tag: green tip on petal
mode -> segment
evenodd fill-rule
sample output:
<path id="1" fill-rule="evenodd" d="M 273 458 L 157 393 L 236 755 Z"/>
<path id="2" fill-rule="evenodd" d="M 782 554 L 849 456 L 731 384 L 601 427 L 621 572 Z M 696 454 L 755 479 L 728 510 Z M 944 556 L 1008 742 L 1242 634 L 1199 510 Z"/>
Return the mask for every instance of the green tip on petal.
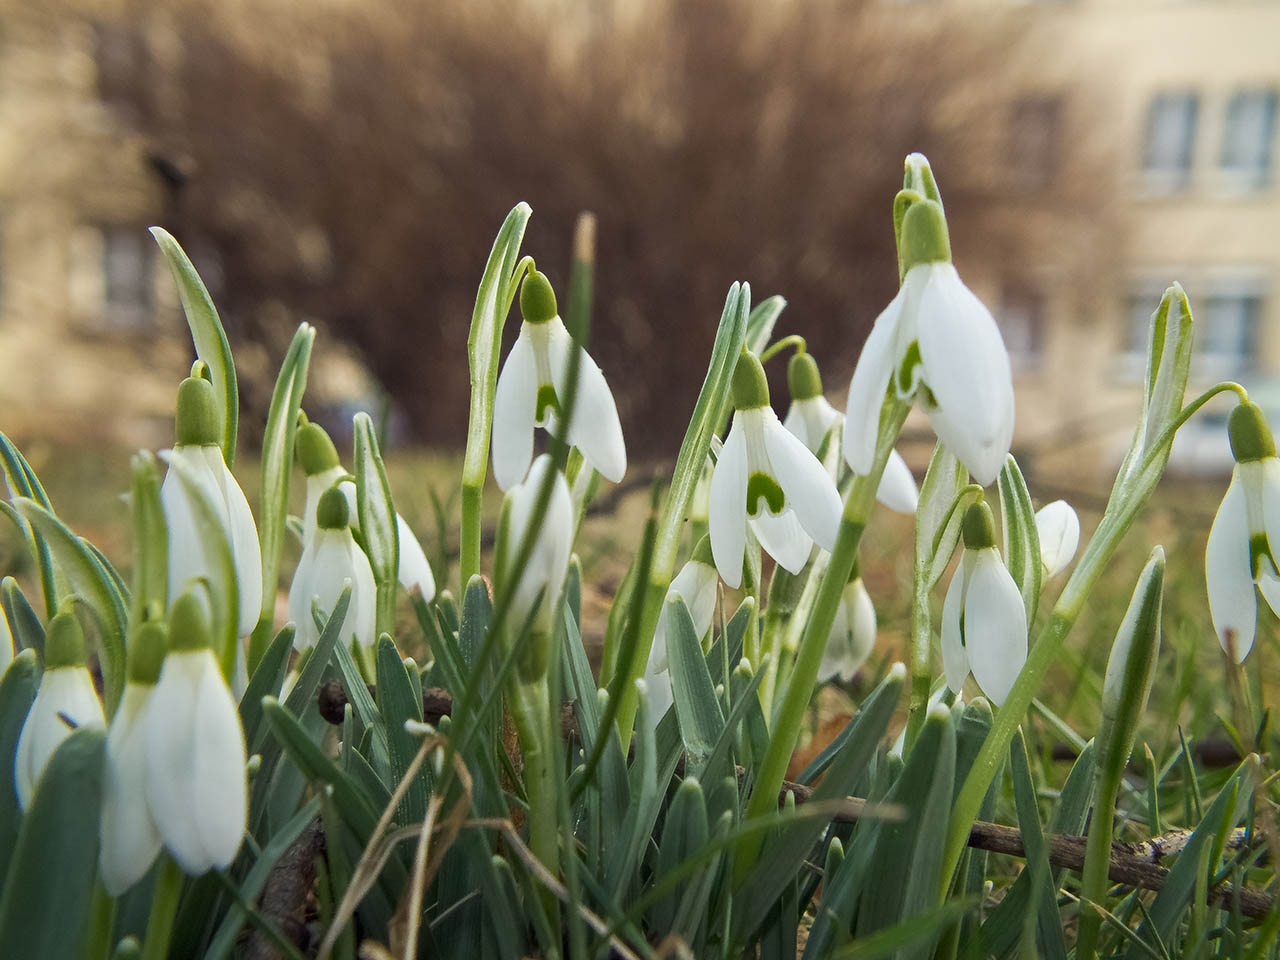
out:
<path id="1" fill-rule="evenodd" d="M 520 308 L 524 321 L 533 324 L 546 323 L 558 315 L 556 298 L 552 287 L 546 275 L 532 268 L 522 282 L 520 293 Z"/>
<path id="2" fill-rule="evenodd" d="M 315 422 L 305 422 L 299 426 L 295 441 L 298 460 L 302 466 L 306 475 L 311 476 L 324 472 L 340 465 L 340 460 L 335 446 L 326 431 Z"/>
<path id="3" fill-rule="evenodd" d="M 1228 423 L 1228 430 L 1231 449 L 1235 460 L 1240 463 L 1262 460 L 1278 455 L 1275 441 L 1264 414 L 1259 406 L 1249 401 L 1245 401 L 1238 404 L 1231 412 Z"/>
<path id="4" fill-rule="evenodd" d="M 324 491 L 317 504 L 317 526 L 321 529 L 333 530 L 346 528 L 350 521 L 350 512 L 348 500 L 336 484 Z"/>
<path id="5" fill-rule="evenodd" d="M 714 560 L 709 535 L 703 535 L 699 540 L 695 546 L 691 557 L 691 561 L 714 567 Z"/>
<path id="6" fill-rule="evenodd" d="M 197 359 L 192 364 L 189 374 L 190 378 L 202 379 L 212 383 L 212 373 L 207 363 L 203 360 Z"/>
<path id="7" fill-rule="evenodd" d="M 44 655 L 46 669 L 54 669 L 66 667 L 84 667 L 87 662 L 84 636 L 82 628 L 70 602 L 64 602 L 57 614 L 49 620 L 46 630 Z"/>
<path id="8" fill-rule="evenodd" d="M 175 651 L 189 651 L 212 647 L 212 640 L 208 620 L 201 602 L 192 593 L 184 593 L 175 602 L 169 616 L 169 633 L 171 649 Z"/>
<path id="9" fill-rule="evenodd" d="M 900 245 L 900 258 L 904 274 L 913 267 L 922 264 L 952 261 L 948 227 L 941 205 L 932 200 L 922 200 L 911 204 L 906 210 L 902 221 Z"/>
<path id="10" fill-rule="evenodd" d="M 968 507 L 962 520 L 962 534 L 965 548 L 975 550 L 995 547 L 995 528 L 993 514 L 988 504 L 984 501 L 978 501 Z"/>
<path id="11" fill-rule="evenodd" d="M 201 377 L 193 376 L 184 380 L 179 388 L 175 426 L 175 441 L 177 445 L 201 446 L 219 443 L 221 436 L 216 399 L 212 384 Z"/>
<path id="12" fill-rule="evenodd" d="M 157 682 L 162 662 L 168 646 L 167 630 L 163 622 L 149 621 L 141 624 L 130 639 L 128 650 L 128 678 L 131 683 L 151 686 Z"/>
<path id="13" fill-rule="evenodd" d="M 906 157 L 904 163 L 904 190 L 914 192 L 927 199 L 933 201 L 941 206 L 942 200 L 928 160 L 924 155 L 918 152 L 914 152 Z"/>
<path id="14" fill-rule="evenodd" d="M 768 383 L 761 362 L 755 354 L 744 348 L 735 366 L 732 378 L 732 397 L 735 409 L 745 410 L 768 406 L 770 401 Z"/>
<path id="15" fill-rule="evenodd" d="M 816 362 L 808 352 L 797 352 L 791 358 L 788 365 L 788 387 L 793 401 L 810 399 L 822 395 L 822 381 Z"/>

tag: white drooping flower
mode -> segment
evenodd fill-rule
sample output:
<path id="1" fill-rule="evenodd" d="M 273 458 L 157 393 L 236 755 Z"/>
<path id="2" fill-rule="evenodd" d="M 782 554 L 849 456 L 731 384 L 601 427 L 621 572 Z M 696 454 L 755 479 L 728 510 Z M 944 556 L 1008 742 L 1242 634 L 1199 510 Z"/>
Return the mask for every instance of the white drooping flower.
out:
<path id="1" fill-rule="evenodd" d="M 667 671 L 667 635 L 671 628 L 667 614 L 667 603 L 676 596 L 684 601 L 699 637 L 705 636 L 712 626 L 712 618 L 716 612 L 716 586 L 720 583 L 709 540 L 705 535 L 694 549 L 694 554 L 673 578 L 667 592 L 649 650 L 649 664 L 645 671 L 645 678 L 667 676 L 667 685 L 671 684 Z M 663 716 L 659 713 L 655 721 Z"/>
<path id="2" fill-rule="evenodd" d="M 822 382 L 816 363 L 810 354 L 798 351 L 789 361 L 788 380 L 792 402 L 783 421 L 783 426 L 800 439 L 811 452 L 819 456 L 824 441 L 830 433 L 832 443 L 838 448 L 842 445 L 843 417 L 827 400 L 822 391 Z M 877 500 L 899 513 L 914 514 L 919 497 L 917 485 L 904 459 L 895 449 L 890 455 L 877 488 Z M 840 457 L 838 451 L 834 455 L 825 457 L 824 462 L 831 473 L 838 464 Z"/>
<path id="3" fill-rule="evenodd" d="M 129 678 L 107 734 L 104 774 L 104 791 L 100 819 L 100 869 L 105 889 L 112 896 L 118 896 L 135 885 L 149 870 L 162 846 L 162 840 L 146 799 L 146 710 L 158 676 L 166 642 L 164 628 L 155 622 L 141 625 L 130 642 L 128 660 Z"/>
<path id="4" fill-rule="evenodd" d="M 790 573 L 801 572 L 815 543 L 829 552 L 834 546 L 842 509 L 841 499 L 828 472 L 801 440 L 784 428 L 769 405 L 768 385 L 758 358 L 744 349 L 735 367 L 732 384 L 735 413 L 712 476 L 708 517 L 712 551 L 720 575 L 730 587 L 740 586 L 748 524 L 763 549 Z"/>
<path id="5" fill-rule="evenodd" d="M 870 655 L 876 638 L 877 624 L 874 606 L 861 578 L 855 574 L 842 592 L 817 676 L 819 683 L 838 677 L 842 682 L 849 682 Z"/>
<path id="6" fill-rule="evenodd" d="M 539 425 L 555 432 L 565 396 L 569 360 L 575 345 L 557 311 L 555 295 L 546 276 L 532 269 L 522 283 L 520 297 L 523 325 L 497 380 L 492 423 L 492 458 L 495 478 L 500 488 L 507 491 L 525 476 L 533 457 L 534 429 Z M 626 472 L 627 457 L 615 401 L 599 367 L 584 350 L 580 356 L 574 412 L 570 419 L 568 442 L 580 451 L 587 463 L 608 480 L 618 483 Z"/>
<path id="7" fill-rule="evenodd" d="M 83 633 L 74 613 L 65 605 L 48 623 L 45 640 L 45 668 L 35 697 L 22 727 L 14 757 L 14 778 L 19 807 L 25 810 L 31 802 L 45 768 L 58 746 L 78 727 L 105 728 L 105 722 L 101 703 L 86 665 Z"/>
<path id="8" fill-rule="evenodd" d="M 508 493 L 495 566 L 495 576 L 503 590 L 513 589 L 509 621 L 518 633 L 531 619 L 534 633 L 549 632 L 562 594 L 572 547 L 573 513 L 571 498 L 565 477 L 554 466 L 550 456 L 543 454 L 534 461 L 526 478 Z M 527 563 L 518 571 L 513 569 L 522 541 L 528 534 L 539 492 L 547 476 L 547 471 L 554 471 L 550 497 L 540 526 L 532 532 L 533 542 Z"/>
<path id="9" fill-rule="evenodd" d="M 1014 402 L 1010 361 L 996 322 L 987 308 L 960 279 L 951 261 L 946 222 L 939 202 L 914 195 L 901 223 L 900 256 L 906 271 L 899 292 L 878 317 L 858 359 L 850 387 L 844 437 L 844 455 L 855 473 L 868 474 L 873 466 L 881 408 L 889 389 L 906 402 L 918 396 L 936 434 L 984 487 L 996 479 L 1010 449 L 1014 422 Z M 925 158 L 912 154 L 907 164 L 927 168 Z"/>
<path id="10" fill-rule="evenodd" d="M 1019 590 L 995 547 L 994 524 L 990 509 L 983 501 L 968 507 L 962 523 L 964 548 L 959 566 L 947 590 L 942 614 L 941 643 L 946 680 L 949 688 L 959 694 L 970 671 L 986 696 L 997 706 L 1002 705 L 1027 658 L 1027 626 L 1025 606 Z"/>
<path id="11" fill-rule="evenodd" d="M 362 648 L 372 648 L 376 640 L 376 585 L 369 559 L 356 543 L 349 528 L 350 504 L 339 486 L 333 486 L 320 497 L 316 507 L 317 528 L 310 540 L 306 541 L 290 587 L 288 598 L 289 619 L 295 624 L 294 648 L 301 652 L 313 648 L 321 636 L 312 608 L 318 609 L 325 617 L 332 612 L 343 589 L 349 583 L 352 590 L 342 634 L 349 644 L 352 639 Z"/>
<path id="12" fill-rule="evenodd" d="M 177 600 L 170 617 L 170 650 L 164 659 L 156 685 L 149 698 L 142 721 L 145 746 L 146 802 L 166 848 L 186 874 L 199 875 L 212 868 L 228 868 L 239 850 L 247 825 L 246 747 L 238 710 L 211 648 L 209 630 L 201 605 L 188 593 Z"/>
<path id="13" fill-rule="evenodd" d="M 317 423 L 307 422 L 299 427 L 296 444 L 299 459 L 306 475 L 303 521 L 303 548 L 313 540 L 316 532 L 316 510 L 322 493 L 337 483 L 348 501 L 351 527 L 355 534 L 360 530 L 357 508 L 357 494 L 355 486 L 342 466 L 330 437 Z M 425 601 L 434 599 L 436 588 L 433 572 L 418 539 L 402 516 L 396 514 L 399 550 L 398 581 L 405 590 L 418 589 Z"/>
<path id="14" fill-rule="evenodd" d="M 234 565 L 238 598 L 237 634 L 246 637 L 258 623 L 262 600 L 261 555 L 255 522 L 242 490 L 227 467 L 220 448 L 212 384 L 198 376 L 185 379 L 179 391 L 175 448 L 163 454 L 171 463 L 160 492 L 168 529 L 169 605 L 195 580 L 210 578 L 210 558 L 201 541 L 198 510 L 175 470 L 175 462 L 180 462 L 205 493 L 226 533 Z"/>
<path id="15" fill-rule="evenodd" d="M 1251 652 L 1256 632 L 1257 592 L 1261 592 L 1271 609 L 1280 613 L 1280 500 L 1280 464 L 1273 435 L 1259 406 L 1248 401 L 1238 404 L 1229 417 L 1228 430 L 1235 464 L 1229 486 L 1218 510 L 1208 536 L 1205 561 L 1206 583 L 1211 617 L 1221 647 L 1239 663 Z"/>
<path id="16" fill-rule="evenodd" d="M 1053 577 L 1067 567 L 1075 555 L 1080 540 L 1080 522 L 1075 510 L 1065 500 L 1056 500 L 1046 505 L 1036 512 L 1035 519 L 1040 547 L 1040 554 L 1045 578 Z"/>

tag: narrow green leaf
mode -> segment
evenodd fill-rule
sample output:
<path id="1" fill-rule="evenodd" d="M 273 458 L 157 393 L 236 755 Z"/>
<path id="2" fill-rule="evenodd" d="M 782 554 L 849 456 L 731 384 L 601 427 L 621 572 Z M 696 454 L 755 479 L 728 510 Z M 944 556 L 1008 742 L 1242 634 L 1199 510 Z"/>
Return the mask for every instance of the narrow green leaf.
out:
<path id="1" fill-rule="evenodd" d="M 705 799 L 700 785 L 695 777 L 689 776 L 681 783 L 668 810 L 660 844 L 655 876 L 660 879 L 700 848 L 707 842 L 709 831 Z M 679 903 L 697 879 L 696 873 L 694 877 L 679 884 L 670 896 L 664 898 L 655 904 L 651 912 L 651 927 L 662 934 L 679 932 L 672 929 Z"/>
<path id="2" fill-rule="evenodd" d="M 1038 811 L 1035 785 L 1032 778 L 1022 730 L 1018 729 L 1011 747 L 1011 770 L 1019 826 L 1031 875 L 1036 916 L 1036 944 L 1039 956 L 1051 960 L 1066 960 L 1067 952 L 1048 855 L 1048 847 L 1044 837 Z"/>
<path id="3" fill-rule="evenodd" d="M 274 387 L 262 443 L 260 498 L 257 526 L 261 557 L 262 581 L 261 616 L 250 645 L 248 665 L 250 671 L 254 671 L 264 652 L 270 633 L 278 585 L 280 558 L 285 535 L 291 474 L 294 456 L 294 443 L 301 404 L 307 381 L 310 357 L 315 337 L 315 329 L 307 323 L 299 325 L 283 361 Z"/>
<path id="4" fill-rule="evenodd" d="M 149 451 L 140 451 L 131 458 L 134 568 L 131 621 L 136 624 L 145 619 L 162 618 L 168 609 L 168 530 L 160 495 L 161 485 L 157 462 Z"/>
<path id="5" fill-rule="evenodd" d="M 286 673 L 296 628 L 287 624 L 276 636 L 250 677 L 239 706 L 242 724 L 249 752 L 255 753 L 267 734 L 262 722 L 261 700 L 264 696 L 279 696 Z"/>
<path id="6" fill-rule="evenodd" d="M 357 495 L 357 511 L 365 546 L 377 585 L 377 633 L 391 633 L 394 629 L 396 589 L 398 585 L 399 547 L 396 517 L 386 472 L 373 423 L 367 413 L 355 414 L 353 422 L 355 441 L 354 457 Z"/>
<path id="7" fill-rule="evenodd" d="M 9 954 L 10 948 L 20 946 L 23 956 L 47 958 L 80 957 L 84 952 L 85 925 L 81 920 L 87 915 L 97 873 L 99 824 L 96 816 L 85 814 L 100 809 L 106 733 L 102 730 L 82 729 L 74 731 L 55 751 L 43 774 L 22 824 L 0 897 L 0 943 Z"/>
<path id="8" fill-rule="evenodd" d="M 421 738 L 405 730 L 405 721 L 423 721 L 421 696 L 416 696 L 394 643 L 385 632 L 379 638 L 376 650 L 377 677 L 376 682 L 377 704 L 386 727 L 393 782 L 396 786 L 402 782 L 413 759 L 421 745 Z M 407 823 L 420 822 L 425 818 L 427 798 L 426 767 L 418 773 L 399 806 L 399 822 Z"/>
<path id="9" fill-rule="evenodd" d="M 33 500 L 19 497 L 13 501 L 14 507 L 46 541 L 59 568 L 66 577 L 72 592 L 82 597 L 98 619 L 101 630 L 102 649 L 100 661 L 102 667 L 108 716 L 113 714 L 123 690 L 125 675 L 125 655 L 124 646 L 127 600 L 117 589 L 115 581 L 106 571 L 96 557 L 64 523 Z"/>
<path id="10" fill-rule="evenodd" d="M 4 613 L 16 644 L 16 650 L 33 649 L 43 659 L 45 630 L 38 616 L 26 598 L 13 577 L 5 577 L 0 583 L 0 601 L 3 605 Z"/>
<path id="11" fill-rule="evenodd" d="M 1029 626 L 1034 624 L 1043 574 L 1038 531 L 1035 520 L 1035 512 L 1022 474 L 1013 456 L 1009 455 L 999 475 L 998 482 L 1000 497 L 1004 543 L 1004 556 L 1006 565 L 1022 595 Z"/>
<path id="12" fill-rule="evenodd" d="M 4 877 L 7 873 L 18 838 L 22 817 L 17 801 L 13 761 L 21 731 L 39 685 L 40 667 L 34 651 L 23 650 L 13 661 L 0 679 L 0 758 L 6 758 L 0 765 L 0 877 Z"/>
<path id="13" fill-rule="evenodd" d="M 682 597 L 676 596 L 664 605 L 664 614 L 667 618 L 667 645 L 676 714 L 686 753 L 686 771 L 693 776 L 700 775 L 724 729 L 724 719 L 705 660 L 696 628 Z"/>
<path id="14" fill-rule="evenodd" d="M 745 344 L 750 351 L 758 355 L 763 352 L 771 340 L 777 320 L 787 305 L 787 301 L 781 295 L 773 295 L 763 300 L 752 308 L 748 317 L 745 339 Z"/>
<path id="15" fill-rule="evenodd" d="M 192 336 L 197 356 L 208 366 L 220 412 L 221 448 L 228 468 L 233 465 L 236 451 L 239 405 L 236 373 L 231 351 L 223 326 L 207 289 L 190 260 L 175 239 L 164 228 L 152 227 L 150 231 L 163 253 L 172 273 Z"/>
<path id="16" fill-rule="evenodd" d="M 10 497 L 26 497 L 34 501 L 50 513 L 54 512 L 48 497 L 31 467 L 22 454 L 4 433 L 0 431 L 0 467 L 3 471 Z M 52 557 L 48 546 L 39 532 L 33 529 L 30 523 L 19 514 L 12 514 L 12 518 L 28 544 L 40 575 L 47 617 L 52 617 L 57 610 L 58 596 Z"/>
<path id="17" fill-rule="evenodd" d="M 829 960 L 878 960 L 895 955 L 909 947 L 918 948 L 935 940 L 942 932 L 975 907 L 974 901 L 961 899 L 946 902 L 922 915 L 910 918 L 870 936 L 857 940 L 832 954 Z"/>

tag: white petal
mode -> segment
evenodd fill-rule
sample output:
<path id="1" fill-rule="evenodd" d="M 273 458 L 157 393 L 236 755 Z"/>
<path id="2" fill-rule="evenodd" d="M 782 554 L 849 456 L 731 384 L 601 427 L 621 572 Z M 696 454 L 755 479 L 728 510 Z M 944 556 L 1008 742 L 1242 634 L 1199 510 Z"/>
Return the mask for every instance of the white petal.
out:
<path id="1" fill-rule="evenodd" d="M 948 587 L 944 602 L 940 632 L 943 662 L 947 685 L 954 693 L 959 694 L 970 671 L 969 656 L 963 641 L 961 626 L 961 616 L 964 608 L 965 588 L 964 584 L 967 574 L 967 557 L 962 557 L 961 564 L 956 570 Z"/>
<path id="2" fill-rule="evenodd" d="M 905 461 L 897 451 L 892 450 L 888 459 L 877 490 L 877 499 L 886 506 L 899 513 L 914 514 L 918 503 L 919 495 L 917 485 L 911 472 Z"/>
<path id="3" fill-rule="evenodd" d="M 288 617 L 295 627 L 293 646 L 297 651 L 302 652 L 311 648 L 317 643 L 319 632 L 310 613 L 312 600 L 317 594 L 314 584 L 314 568 L 318 530 L 305 545 L 292 579 L 288 595 Z"/>
<path id="4" fill-rule="evenodd" d="M 746 542 L 746 513 L 747 457 L 745 435 L 737 414 L 735 414 L 733 424 L 723 445 L 712 475 L 708 506 L 708 524 L 713 556 L 720 576 L 730 588 L 737 588 L 741 582 Z"/>
<path id="5" fill-rule="evenodd" d="M 523 325 L 498 379 L 494 400 L 492 431 L 492 454 L 494 477 L 500 488 L 505 491 L 521 481 L 528 470 L 533 453 L 533 435 L 538 384 L 533 346 Z"/>
<path id="6" fill-rule="evenodd" d="M 671 676 L 668 671 L 657 672 L 647 671 L 644 678 L 646 687 L 646 696 L 649 716 L 655 728 L 659 722 L 674 703 L 673 690 Z"/>
<path id="7" fill-rule="evenodd" d="M 920 296 L 917 324 L 924 378 L 938 405 L 928 413 L 938 437 L 952 449 L 981 485 L 988 485 L 995 480 L 1006 459 L 1012 439 L 1014 405 L 1011 368 L 1007 352 L 992 314 L 959 278 L 951 264 L 929 264 L 932 273 Z"/>
<path id="8" fill-rule="evenodd" d="M 570 426 L 570 443 L 581 451 L 585 459 L 607 480 L 616 483 L 623 479 L 627 464 L 624 440 L 614 398 L 599 367 L 585 351 L 581 351 L 575 408 Z M 563 399 L 567 390 L 567 370 L 571 349 L 576 345 L 559 318 L 553 318 L 548 334 L 548 358 L 558 399 Z"/>
<path id="9" fill-rule="evenodd" d="M 1 679 L 14 659 L 14 647 L 12 634 L 2 607 L 0 607 L 0 677 Z"/>
<path id="10" fill-rule="evenodd" d="M 399 548 L 399 562 L 398 581 L 407 590 L 418 589 L 424 601 L 431 601 L 435 595 L 435 583 L 432 570 L 418 539 L 403 518 L 396 514 Z"/>
<path id="11" fill-rule="evenodd" d="M 1252 648 L 1256 627 L 1256 595 L 1250 567 L 1249 541 L 1244 490 L 1237 472 L 1233 470 L 1233 476 L 1210 530 L 1206 546 L 1205 570 L 1207 592 L 1212 622 L 1220 644 L 1240 662 Z"/>
<path id="12" fill-rule="evenodd" d="M 246 829 L 247 811 L 246 748 L 235 702 L 214 661 L 210 656 L 195 692 L 195 702 L 188 708 L 194 711 L 194 742 L 189 746 L 196 755 L 195 776 L 195 822 L 202 846 L 212 865 L 219 868 L 227 868 L 234 859 Z"/>
<path id="13" fill-rule="evenodd" d="M 107 738 L 104 774 L 104 791 L 100 822 L 100 867 L 105 888 L 110 895 L 118 896 L 138 882 L 147 872 L 161 848 L 162 842 L 145 800 L 145 775 L 146 741 L 142 721 L 151 686 L 130 683 L 126 686 Z"/>
<path id="14" fill-rule="evenodd" d="M 168 592 L 170 605 L 185 589 L 190 580 L 206 577 L 208 565 L 191 504 L 175 471 L 171 469 L 167 472 L 161 488 L 161 501 L 165 516 L 168 534 Z M 192 466 L 193 474 L 203 477 L 202 458 L 192 458 L 190 448 L 179 447 L 169 452 L 171 458 L 184 458 Z M 211 495 L 216 494 L 216 488 L 210 488 Z"/>
<path id="15" fill-rule="evenodd" d="M 213 862 L 204 847 L 196 820 L 197 813 L 196 779 L 197 745 L 194 706 L 206 659 L 213 662 L 210 650 L 171 652 L 165 657 L 158 682 L 149 699 L 143 722 L 146 747 L 145 778 L 147 803 L 166 847 L 186 873 L 197 876 L 208 870 Z"/>
<path id="16" fill-rule="evenodd" d="M 817 458 L 800 440 L 781 426 L 772 410 L 766 408 L 763 425 L 763 438 L 772 471 L 785 496 L 787 505 L 811 539 L 828 552 L 832 550 L 838 533 L 843 506 L 838 492 L 830 476 Z"/>
<path id="17" fill-rule="evenodd" d="M 352 594 L 349 607 L 348 623 L 344 625 L 344 635 L 355 639 L 356 643 L 365 648 L 371 648 L 376 643 L 376 582 L 368 558 L 348 534 L 346 541 L 349 575 L 352 586 Z M 345 585 L 345 581 L 338 587 L 338 594 Z M 335 592 L 334 601 L 338 598 Z"/>
<path id="18" fill-rule="evenodd" d="M 1047 577 L 1051 577 L 1062 571 L 1071 561 L 1076 553 L 1080 536 L 1080 523 L 1075 511 L 1065 500 L 1056 500 L 1042 507 L 1035 515 L 1042 562 L 1045 568 Z"/>
<path id="19" fill-rule="evenodd" d="M 700 637 L 704 637 L 712 625 L 717 597 L 719 580 L 718 574 L 715 568 L 703 563 L 693 562 L 694 572 L 694 585 L 692 596 L 686 596 L 686 601 L 695 627 Z"/>
<path id="20" fill-rule="evenodd" d="M 512 618 L 518 629 L 534 612 L 536 603 L 541 629 L 549 628 L 552 614 L 560 599 L 572 545 L 573 527 L 573 506 L 567 483 L 562 473 L 556 471 L 551 496 L 541 526 L 537 531 L 529 561 L 520 572 L 513 591 Z M 530 469 L 527 478 L 512 491 L 509 518 L 510 552 L 514 558 L 531 520 L 538 494 L 547 470 L 554 469 L 550 457 L 544 454 L 537 458 Z M 513 572 L 507 571 L 503 576 L 511 576 Z"/>
<path id="21" fill-rule="evenodd" d="M 340 477 L 347 472 L 339 465 L 305 478 L 305 501 L 302 518 L 303 524 L 303 541 L 304 545 L 314 538 L 317 527 L 316 513 L 320 496 Z M 354 485 L 351 485 L 351 498 L 350 511 L 353 522 L 356 516 Z"/>
<path id="22" fill-rule="evenodd" d="M 901 290 L 878 317 L 860 353 L 850 384 L 846 413 L 843 441 L 844 457 L 855 473 L 868 474 L 874 463 L 880 413 L 898 358 L 895 354 L 898 328 L 902 313 L 903 295 Z"/>
<path id="23" fill-rule="evenodd" d="M 801 401 L 793 401 L 788 409 L 787 413 L 782 422 L 785 429 L 801 440 L 810 450 L 816 450 L 816 444 L 809 438 L 808 420 L 802 413 Z"/>
<path id="24" fill-rule="evenodd" d="M 1280 563 L 1280 458 L 1269 457 L 1260 462 L 1261 487 L 1260 496 L 1263 515 L 1263 526 L 1266 533 L 1269 546 L 1276 555 L 1276 560 Z"/>
<path id="25" fill-rule="evenodd" d="M 819 683 L 825 683 L 837 677 L 846 683 L 855 671 L 848 671 L 847 666 L 852 640 L 852 626 L 849 609 L 842 596 L 836 610 L 816 678 Z"/>
<path id="26" fill-rule="evenodd" d="M 965 600 L 965 628 L 970 666 L 975 679 L 987 697 L 998 706 L 1003 704 L 1025 662 L 1027 654 L 1027 629 L 1025 608 L 1019 589 L 994 548 L 978 551 L 969 580 Z"/>
<path id="27" fill-rule="evenodd" d="M 874 605 L 860 577 L 848 586 L 845 592 L 853 595 L 845 601 L 851 609 L 853 645 L 851 651 L 851 657 L 856 663 L 855 670 L 865 662 L 874 648 L 877 632 L 877 620 Z"/>
<path id="28" fill-rule="evenodd" d="M 248 636 L 256 626 L 261 612 L 262 594 L 261 552 L 254 519 L 242 490 L 231 473 L 222 462 L 219 454 L 223 479 L 223 488 L 228 517 L 229 530 L 239 594 L 239 613 L 238 636 Z"/>
<path id="29" fill-rule="evenodd" d="M 33 797 L 42 775 L 54 752 L 76 727 L 103 729 L 105 724 L 102 708 L 87 669 L 83 667 L 60 667 L 44 671 L 36 696 L 22 727 L 14 757 L 15 786 L 20 808 L 25 810 Z"/>
<path id="30" fill-rule="evenodd" d="M 747 521 L 761 546 L 778 564 L 793 574 L 800 574 L 809 558 L 813 545 L 812 539 L 800 524 L 793 511 L 789 510 L 778 516 L 771 516 L 763 511 Z"/>

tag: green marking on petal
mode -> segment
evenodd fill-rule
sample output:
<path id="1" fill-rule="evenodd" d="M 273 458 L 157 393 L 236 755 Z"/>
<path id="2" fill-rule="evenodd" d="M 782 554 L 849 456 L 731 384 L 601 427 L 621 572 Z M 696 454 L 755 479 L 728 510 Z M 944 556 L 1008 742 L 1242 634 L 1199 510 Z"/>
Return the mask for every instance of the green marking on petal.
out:
<path id="1" fill-rule="evenodd" d="M 918 341 L 912 341 L 906 351 L 897 371 L 897 379 L 896 388 L 899 395 L 904 398 L 910 396 L 914 389 L 915 375 L 916 368 L 923 363 Z"/>
<path id="2" fill-rule="evenodd" d="M 1262 570 L 1262 562 L 1264 558 L 1271 566 L 1271 575 L 1280 577 L 1280 566 L 1278 566 L 1270 547 L 1266 533 L 1257 533 L 1250 536 L 1249 544 L 1250 556 L 1250 566 L 1252 579 L 1256 582 L 1260 577 Z"/>
<path id="3" fill-rule="evenodd" d="M 747 507 L 749 515 L 755 517 L 760 513 L 759 500 L 764 499 L 768 512 L 775 515 L 783 511 L 785 504 L 785 497 L 780 487 L 772 477 L 765 473 L 755 472 L 748 478 L 747 495 Z"/>
<path id="4" fill-rule="evenodd" d="M 536 400 L 536 422 L 540 424 L 545 422 L 545 411 L 549 408 L 552 413 L 559 414 L 558 400 L 554 387 L 548 384 L 539 387 Z"/>

